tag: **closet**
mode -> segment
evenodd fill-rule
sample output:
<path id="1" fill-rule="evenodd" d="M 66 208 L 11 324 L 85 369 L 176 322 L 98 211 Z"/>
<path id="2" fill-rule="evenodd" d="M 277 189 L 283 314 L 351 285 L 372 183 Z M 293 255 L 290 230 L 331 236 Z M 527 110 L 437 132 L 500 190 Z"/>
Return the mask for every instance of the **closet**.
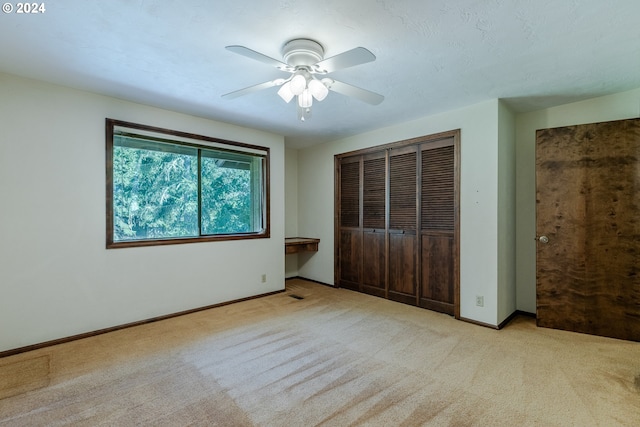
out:
<path id="1" fill-rule="evenodd" d="M 337 286 L 450 314 L 459 317 L 459 148 L 460 132 L 457 130 L 347 153 L 335 155 L 335 282 Z"/>

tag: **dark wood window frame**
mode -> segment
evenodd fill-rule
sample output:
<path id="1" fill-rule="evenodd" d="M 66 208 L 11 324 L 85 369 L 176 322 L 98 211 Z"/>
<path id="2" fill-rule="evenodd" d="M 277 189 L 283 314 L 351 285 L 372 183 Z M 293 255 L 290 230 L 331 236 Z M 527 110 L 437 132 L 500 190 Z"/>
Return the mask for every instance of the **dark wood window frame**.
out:
<path id="1" fill-rule="evenodd" d="M 266 147 L 216 138 L 185 132 L 106 118 L 106 245 L 106 249 L 133 247 L 167 245 L 204 242 L 270 238 L 270 149 Z M 167 238 L 123 241 L 114 241 L 113 183 L 113 161 L 114 133 L 116 128 L 124 128 L 145 133 L 159 134 L 167 137 L 165 141 L 175 144 L 210 150 L 210 149 L 251 154 L 262 153 L 262 183 L 261 206 L 262 226 L 260 230 L 255 232 L 206 235 L 187 237 Z M 194 143 L 185 142 L 184 140 L 195 141 Z M 197 196 L 200 198 L 200 188 Z"/>

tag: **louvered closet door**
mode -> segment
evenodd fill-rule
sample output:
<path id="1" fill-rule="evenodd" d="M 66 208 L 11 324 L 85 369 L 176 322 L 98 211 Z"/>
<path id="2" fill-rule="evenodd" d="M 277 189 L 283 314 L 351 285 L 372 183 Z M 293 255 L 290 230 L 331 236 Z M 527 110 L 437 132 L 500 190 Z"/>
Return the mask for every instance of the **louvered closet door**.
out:
<path id="1" fill-rule="evenodd" d="M 338 286 L 459 316 L 459 131 L 451 131 L 336 156 L 336 184 L 335 281 Z"/>
<path id="2" fill-rule="evenodd" d="M 377 296 L 385 296 L 386 282 L 386 270 L 385 265 L 386 252 L 385 237 L 386 233 L 385 229 L 386 167 L 386 156 L 384 152 L 371 154 L 363 156 L 363 252 L 362 291 Z"/>
<path id="3" fill-rule="evenodd" d="M 339 230 L 339 254 L 337 259 L 338 275 L 337 280 L 338 286 L 360 291 L 362 268 L 362 244 L 360 224 L 361 218 L 361 197 L 360 193 L 361 171 L 361 155 L 353 158 L 344 158 L 340 163 L 340 170 L 339 195 L 340 199 Z"/>
<path id="4" fill-rule="evenodd" d="M 454 315 L 455 303 L 455 238 L 454 234 L 456 221 L 455 172 L 455 156 L 453 138 L 439 144 L 423 146 L 421 153 L 421 212 L 420 225 L 421 247 L 421 279 L 419 305 L 426 308 Z"/>
<path id="5" fill-rule="evenodd" d="M 390 150 L 389 155 L 389 262 L 389 277 L 388 298 L 394 300 L 410 304 L 416 305 L 417 301 L 417 201 L 417 146 L 411 146 L 402 148 Z"/>

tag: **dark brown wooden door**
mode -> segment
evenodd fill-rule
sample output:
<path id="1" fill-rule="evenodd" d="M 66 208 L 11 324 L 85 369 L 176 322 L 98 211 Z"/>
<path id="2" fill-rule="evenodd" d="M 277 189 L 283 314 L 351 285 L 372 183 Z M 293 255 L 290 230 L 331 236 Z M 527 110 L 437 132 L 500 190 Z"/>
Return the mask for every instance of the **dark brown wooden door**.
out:
<path id="1" fill-rule="evenodd" d="M 419 306 L 454 315 L 456 307 L 455 274 L 456 249 L 455 244 L 457 205 L 456 199 L 457 183 L 455 177 L 455 147 L 453 138 L 449 138 L 439 143 L 424 145 L 421 150 L 421 206 L 420 219 L 421 251 L 421 274 Z"/>
<path id="2" fill-rule="evenodd" d="M 386 227 L 386 151 L 369 154 L 363 156 L 363 247 L 362 274 L 363 278 L 361 290 L 366 293 L 386 297 L 386 237 L 385 233 Z"/>
<path id="3" fill-rule="evenodd" d="M 536 165 L 537 207 L 537 321 L 540 326 L 631 340 L 640 342 L 640 119 L 627 120 L 540 130 L 537 132 Z"/>
<path id="4" fill-rule="evenodd" d="M 395 150 L 391 150 L 389 154 L 389 199 L 388 207 L 389 211 L 389 283 L 388 298 L 394 300 L 416 305 L 417 301 L 417 182 L 417 161 L 418 155 L 416 146 L 410 146 Z"/>
<path id="5" fill-rule="evenodd" d="M 362 277 L 362 244 L 360 224 L 361 220 L 361 195 L 360 190 L 361 176 L 360 157 L 346 158 L 341 162 L 339 187 L 340 199 L 340 212 L 337 238 L 339 246 L 340 255 L 337 259 L 338 282 L 339 286 L 359 291 Z"/>

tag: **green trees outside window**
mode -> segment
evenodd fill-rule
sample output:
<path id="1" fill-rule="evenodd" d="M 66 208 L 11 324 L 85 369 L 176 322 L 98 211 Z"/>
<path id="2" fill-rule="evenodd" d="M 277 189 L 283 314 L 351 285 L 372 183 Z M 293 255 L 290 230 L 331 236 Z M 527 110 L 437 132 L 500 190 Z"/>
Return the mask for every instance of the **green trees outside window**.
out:
<path id="1" fill-rule="evenodd" d="M 135 246 L 244 238 L 268 237 L 266 174 L 268 166 L 268 148 L 251 146 L 212 139 L 207 137 L 119 122 L 107 118 L 107 247 Z M 212 146 L 197 144 L 193 142 L 209 142 Z"/>

